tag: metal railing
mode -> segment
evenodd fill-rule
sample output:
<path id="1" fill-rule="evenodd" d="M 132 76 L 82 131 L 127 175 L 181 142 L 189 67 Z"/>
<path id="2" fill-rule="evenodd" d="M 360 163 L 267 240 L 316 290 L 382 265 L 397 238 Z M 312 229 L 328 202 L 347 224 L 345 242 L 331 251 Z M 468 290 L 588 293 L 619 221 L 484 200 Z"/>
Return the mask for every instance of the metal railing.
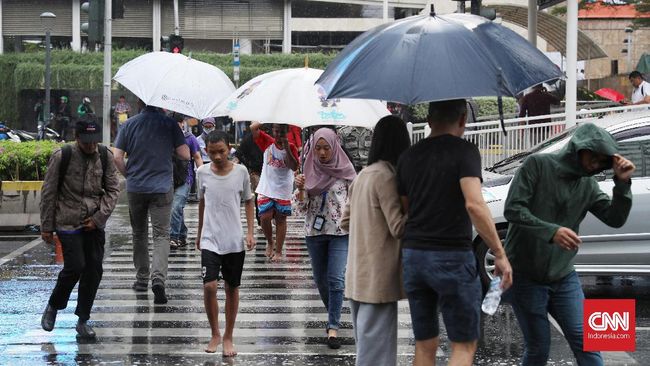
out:
<path id="1" fill-rule="evenodd" d="M 467 125 L 464 138 L 477 145 L 481 153 L 483 168 L 488 167 L 503 159 L 523 151 L 528 150 L 532 147 L 563 132 L 566 125 L 566 116 L 564 112 L 542 116 L 514 118 L 504 120 L 507 136 L 503 134 L 502 128 L 499 120 L 472 123 Z M 625 106 L 595 109 L 583 109 L 577 112 L 577 123 L 592 122 L 599 125 L 604 125 L 607 121 L 604 116 L 616 114 L 618 122 L 625 122 L 625 117 L 624 113 L 648 111 L 650 117 L 650 105 L 641 105 L 639 106 Z M 430 128 L 426 123 L 414 124 L 409 123 L 409 130 L 413 144 L 430 135 Z"/>

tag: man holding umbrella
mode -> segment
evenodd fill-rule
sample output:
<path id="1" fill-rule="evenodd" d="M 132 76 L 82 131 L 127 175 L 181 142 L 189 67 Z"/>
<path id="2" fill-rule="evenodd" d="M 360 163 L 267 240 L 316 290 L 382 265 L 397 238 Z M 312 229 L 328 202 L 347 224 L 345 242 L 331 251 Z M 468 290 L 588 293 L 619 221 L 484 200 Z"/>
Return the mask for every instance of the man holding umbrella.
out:
<path id="1" fill-rule="evenodd" d="M 190 160 L 190 152 L 183 133 L 174 120 L 155 107 L 147 105 L 141 113 L 127 120 L 118 134 L 115 144 L 115 162 L 118 169 L 127 179 L 127 187 L 131 224 L 133 233 L 134 263 L 137 273 L 133 287 L 134 291 L 147 291 L 149 277 L 151 277 L 155 305 L 168 303 L 165 291 L 170 245 L 170 224 L 172 203 L 174 195 L 173 182 L 172 154 L 176 154 L 181 160 Z M 150 215 L 154 242 L 152 264 L 150 269 L 148 245 L 148 219 Z M 128 164 L 125 163 L 125 154 L 129 155 Z M 145 104 L 139 99 L 139 104 Z"/>
<path id="2" fill-rule="evenodd" d="M 512 282 L 510 265 L 481 192 L 481 163 L 480 154 L 476 146 L 462 138 L 466 122 L 466 101 L 462 99 L 429 103 L 428 119 L 432 135 L 413 146 L 400 157 L 397 170 L 398 190 L 408 217 L 402 242 L 402 260 L 404 287 L 408 298 L 416 343 L 414 366 L 434 365 L 439 341 L 438 309 L 442 313 L 452 350 L 449 365 L 472 365 L 480 334 L 480 312 L 482 293 L 476 261 L 472 249 L 472 224 L 495 255 L 495 274 L 502 277 L 501 286 L 505 290 Z"/>

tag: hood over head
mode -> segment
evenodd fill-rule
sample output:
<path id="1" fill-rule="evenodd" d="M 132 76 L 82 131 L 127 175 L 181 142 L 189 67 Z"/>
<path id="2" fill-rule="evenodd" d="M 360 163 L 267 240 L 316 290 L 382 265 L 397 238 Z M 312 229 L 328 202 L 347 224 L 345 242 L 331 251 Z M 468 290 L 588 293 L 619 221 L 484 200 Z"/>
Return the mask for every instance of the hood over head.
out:
<path id="1" fill-rule="evenodd" d="M 617 143 L 609 132 L 591 123 L 586 123 L 579 126 L 570 140 L 564 148 L 558 152 L 560 166 L 559 167 L 561 173 L 566 176 L 580 177 L 591 175 L 582 166 L 579 160 L 579 150 L 588 150 L 611 157 L 619 152 Z"/>

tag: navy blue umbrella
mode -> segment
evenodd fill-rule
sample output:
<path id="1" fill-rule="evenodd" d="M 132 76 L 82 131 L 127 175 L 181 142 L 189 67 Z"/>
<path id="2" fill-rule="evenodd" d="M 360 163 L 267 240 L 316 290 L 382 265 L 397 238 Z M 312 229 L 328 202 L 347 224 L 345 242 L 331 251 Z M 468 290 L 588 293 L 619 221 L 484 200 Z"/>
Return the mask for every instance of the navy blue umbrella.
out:
<path id="1" fill-rule="evenodd" d="M 406 104 L 484 96 L 514 96 L 531 86 L 562 77 L 561 71 L 539 50 L 513 31 L 479 16 L 467 14 L 437 15 L 433 13 L 426 15 L 414 16 L 378 26 L 362 34 L 346 47 L 329 65 L 316 83 L 321 85 L 329 98 L 352 98 L 375 99 Z"/>

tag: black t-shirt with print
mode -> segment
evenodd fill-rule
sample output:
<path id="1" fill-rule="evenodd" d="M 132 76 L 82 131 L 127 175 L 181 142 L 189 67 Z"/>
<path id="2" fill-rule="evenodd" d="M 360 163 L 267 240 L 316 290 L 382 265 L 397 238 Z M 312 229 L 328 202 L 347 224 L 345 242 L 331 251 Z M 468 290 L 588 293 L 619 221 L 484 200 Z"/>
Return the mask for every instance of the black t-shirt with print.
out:
<path id="1" fill-rule="evenodd" d="M 408 196 L 409 210 L 403 242 L 403 248 L 434 250 L 471 250 L 472 236 L 472 225 L 465 207 L 465 203 L 460 184 L 460 179 L 466 177 L 477 177 L 482 179 L 480 153 L 475 145 L 463 139 L 450 135 L 442 135 L 422 140 L 414 145 L 401 156 L 397 170 L 399 195 Z"/>

